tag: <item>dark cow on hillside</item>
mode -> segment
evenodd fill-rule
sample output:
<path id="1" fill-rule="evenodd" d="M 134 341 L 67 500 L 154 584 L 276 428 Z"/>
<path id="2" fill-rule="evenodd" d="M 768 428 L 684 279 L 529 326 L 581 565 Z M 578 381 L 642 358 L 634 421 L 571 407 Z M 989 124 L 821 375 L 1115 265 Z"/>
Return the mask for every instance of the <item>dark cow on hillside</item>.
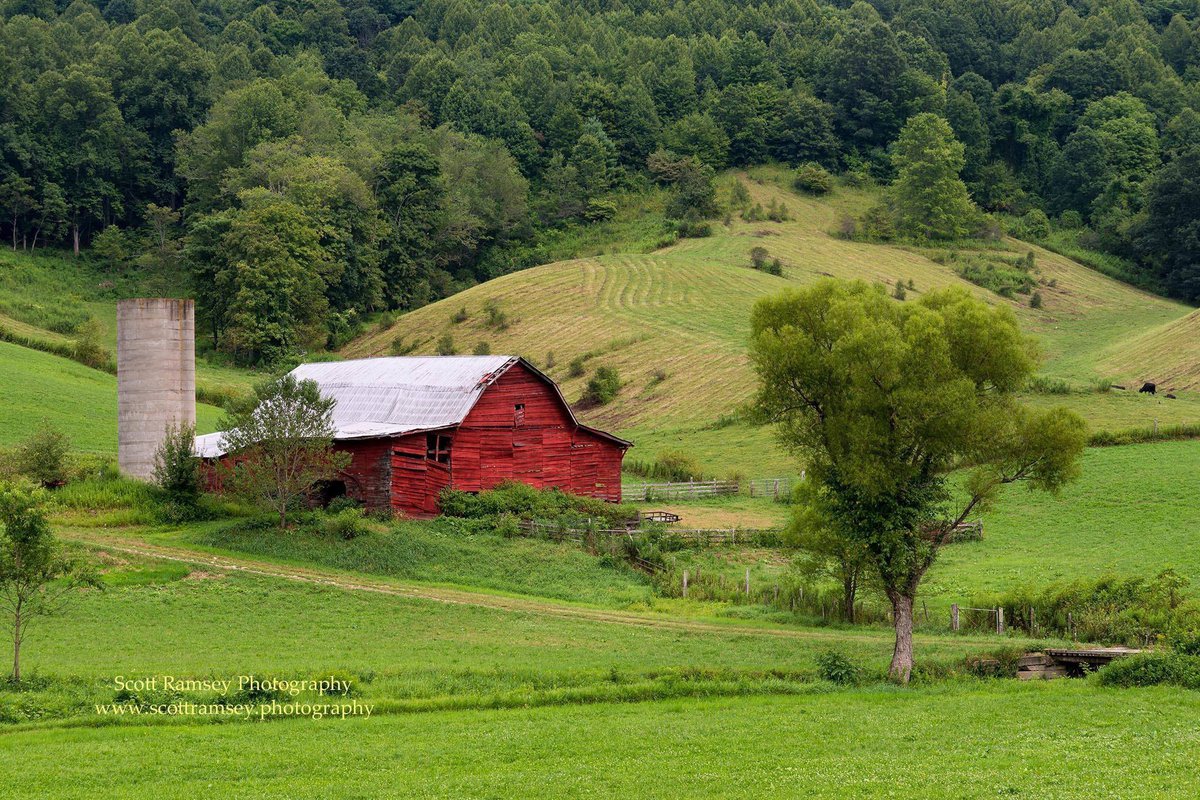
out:
<path id="1" fill-rule="evenodd" d="M 1151 382 L 1145 382 L 1139 390 L 1140 393 L 1147 393 L 1152 395 L 1156 394 L 1156 384 Z"/>

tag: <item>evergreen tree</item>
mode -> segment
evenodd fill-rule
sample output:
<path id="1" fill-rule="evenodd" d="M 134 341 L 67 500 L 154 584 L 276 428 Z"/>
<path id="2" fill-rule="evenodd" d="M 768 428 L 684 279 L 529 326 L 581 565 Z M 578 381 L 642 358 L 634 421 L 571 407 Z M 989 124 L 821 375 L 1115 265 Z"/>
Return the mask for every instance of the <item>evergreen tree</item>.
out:
<path id="1" fill-rule="evenodd" d="M 964 146 L 956 140 L 950 126 L 943 118 L 931 113 L 923 113 L 908 119 L 893 150 L 892 161 L 898 175 L 890 193 L 897 231 L 901 234 L 925 239 L 953 239 L 965 236 L 976 213 L 964 183 L 959 177 L 964 161 Z"/>

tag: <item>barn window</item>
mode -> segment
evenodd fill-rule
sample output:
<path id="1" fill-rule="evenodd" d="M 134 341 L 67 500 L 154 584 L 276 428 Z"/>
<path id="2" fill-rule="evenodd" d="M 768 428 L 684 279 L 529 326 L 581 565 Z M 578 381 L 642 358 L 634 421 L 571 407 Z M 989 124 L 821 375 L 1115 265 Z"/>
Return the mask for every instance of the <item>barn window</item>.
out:
<path id="1" fill-rule="evenodd" d="M 514 405 L 514 426 L 520 426 L 524 424 L 525 418 L 525 405 L 522 403 Z"/>
<path id="2" fill-rule="evenodd" d="M 452 437 L 443 434 L 429 433 L 426 438 L 427 444 L 427 450 L 426 457 L 428 460 L 435 461 L 442 464 L 450 464 L 451 456 L 451 449 Z"/>

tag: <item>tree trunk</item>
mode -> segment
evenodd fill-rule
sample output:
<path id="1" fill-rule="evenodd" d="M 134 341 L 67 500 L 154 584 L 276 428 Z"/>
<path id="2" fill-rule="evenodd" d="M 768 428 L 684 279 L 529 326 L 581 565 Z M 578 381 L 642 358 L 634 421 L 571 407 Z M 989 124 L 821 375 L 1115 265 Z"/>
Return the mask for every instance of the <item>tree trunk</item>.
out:
<path id="1" fill-rule="evenodd" d="M 74 256 L 78 257 L 80 254 L 80 230 L 77 224 L 73 228 L 73 248 Z"/>
<path id="2" fill-rule="evenodd" d="M 853 624 L 855 621 L 856 577 L 853 575 L 843 575 L 843 585 L 844 617 L 847 622 Z"/>
<path id="3" fill-rule="evenodd" d="M 913 663 L 913 613 L 914 597 L 897 592 L 889 592 L 889 597 L 892 601 L 895 633 L 895 643 L 893 656 L 889 670 L 889 677 L 902 684 L 907 684 L 910 680 Z"/>
<path id="4" fill-rule="evenodd" d="M 21 626 L 22 622 L 20 605 L 18 605 L 14 615 L 13 652 L 13 660 L 12 679 L 14 683 L 19 683 L 21 678 L 20 673 L 20 656 L 21 634 Z"/>

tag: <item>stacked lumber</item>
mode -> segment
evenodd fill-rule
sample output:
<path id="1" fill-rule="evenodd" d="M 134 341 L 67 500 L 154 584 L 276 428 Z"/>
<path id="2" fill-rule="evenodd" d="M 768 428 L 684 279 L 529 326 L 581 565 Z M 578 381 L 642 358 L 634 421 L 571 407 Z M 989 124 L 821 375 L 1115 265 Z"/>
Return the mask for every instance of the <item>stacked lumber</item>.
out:
<path id="1" fill-rule="evenodd" d="M 1047 680 L 1055 678 L 1066 677 L 1068 673 L 1067 668 L 1059 664 L 1049 655 L 1039 652 L 1025 654 L 1019 659 L 1017 676 L 1019 680 Z"/>

